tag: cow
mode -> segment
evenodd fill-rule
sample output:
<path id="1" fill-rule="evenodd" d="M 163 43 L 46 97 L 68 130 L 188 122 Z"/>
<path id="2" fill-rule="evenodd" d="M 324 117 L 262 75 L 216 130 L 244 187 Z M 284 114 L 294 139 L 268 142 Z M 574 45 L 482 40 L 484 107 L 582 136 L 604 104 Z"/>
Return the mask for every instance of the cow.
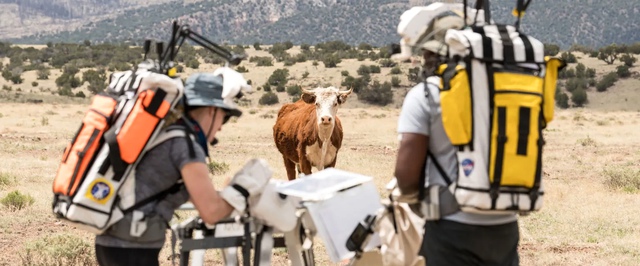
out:
<path id="1" fill-rule="evenodd" d="M 343 135 L 342 126 L 336 114 L 339 106 L 346 101 L 353 90 L 341 91 L 334 87 L 327 88 L 316 88 L 312 90 L 303 89 L 301 98 L 294 103 L 284 104 L 280 109 L 273 130 L 274 140 L 277 148 L 282 155 L 289 180 L 294 180 L 296 176 L 296 167 L 298 173 L 310 175 L 312 166 L 319 170 L 329 167 L 335 167 L 338 151 L 341 147 Z"/>

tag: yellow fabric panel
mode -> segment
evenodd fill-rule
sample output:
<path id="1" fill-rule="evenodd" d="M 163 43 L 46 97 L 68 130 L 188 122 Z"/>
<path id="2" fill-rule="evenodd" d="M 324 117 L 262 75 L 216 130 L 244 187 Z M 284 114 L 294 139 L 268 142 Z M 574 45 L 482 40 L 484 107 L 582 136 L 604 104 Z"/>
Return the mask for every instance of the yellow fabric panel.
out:
<path id="1" fill-rule="evenodd" d="M 455 76 L 450 80 L 450 90 L 442 90 L 444 82 L 441 79 L 440 90 L 441 111 L 443 126 L 445 131 L 453 145 L 463 145 L 469 143 L 472 137 L 472 120 L 471 93 L 466 70 L 462 66 L 457 66 Z M 446 68 L 446 65 L 442 65 L 440 73 L 444 71 L 443 67 Z"/>
<path id="2" fill-rule="evenodd" d="M 531 75 L 512 73 L 495 73 L 495 88 L 496 92 L 494 100 L 495 104 L 494 122 L 492 132 L 492 152 L 491 175 L 490 179 L 493 180 L 493 178 L 497 148 L 497 107 L 502 106 L 507 107 L 506 129 L 507 141 L 504 148 L 502 177 L 501 184 L 507 186 L 520 186 L 531 187 L 534 182 L 538 149 L 537 145 L 539 124 L 538 122 L 542 100 L 544 79 Z M 527 153 L 525 156 L 517 154 L 517 149 L 519 137 L 519 114 L 521 106 L 530 108 L 529 133 L 527 143 Z M 539 94 L 538 95 L 517 93 L 498 93 L 501 91 L 508 91 Z"/>
<path id="3" fill-rule="evenodd" d="M 504 144 L 501 185 L 506 186 L 517 186 L 532 187 L 534 183 L 537 164 L 537 160 L 538 148 L 537 143 L 539 136 L 539 124 L 540 108 L 542 101 L 542 97 L 537 95 L 516 93 L 496 93 L 494 100 L 495 105 L 493 119 L 492 117 L 491 148 L 490 179 L 493 183 L 495 171 L 498 146 L 498 107 L 506 107 L 506 124 L 505 122 L 507 140 Z M 529 132 L 527 138 L 527 144 L 526 155 L 517 155 L 519 138 L 520 107 L 526 107 L 530 109 L 529 124 Z M 501 74 L 504 79 L 518 80 L 522 81 L 527 80 L 530 82 L 528 87 L 518 87 L 519 82 L 514 82 L 515 86 L 510 86 L 512 90 L 525 91 L 534 92 L 536 84 L 541 84 L 541 79 L 532 76 L 528 77 L 517 74 Z M 508 75 L 524 76 L 518 79 L 514 79 L 514 77 L 506 77 Z M 504 90 L 508 88 L 503 87 L 499 87 Z M 496 76 L 496 85 L 498 80 Z M 498 85 L 496 89 L 498 92 Z"/>
<path id="4" fill-rule="evenodd" d="M 544 117 L 546 124 L 552 121 L 554 115 L 555 101 L 555 95 L 557 83 L 558 73 L 560 68 L 564 66 L 564 62 L 557 58 L 547 56 L 545 57 L 546 65 L 546 70 L 544 82 Z"/>
<path id="5" fill-rule="evenodd" d="M 513 90 L 531 93 L 537 93 L 542 95 L 543 91 L 543 80 L 542 78 L 530 75 L 514 73 L 504 72 L 496 72 L 495 75 L 494 82 L 495 90 L 498 91 L 504 90 L 515 91 Z"/>

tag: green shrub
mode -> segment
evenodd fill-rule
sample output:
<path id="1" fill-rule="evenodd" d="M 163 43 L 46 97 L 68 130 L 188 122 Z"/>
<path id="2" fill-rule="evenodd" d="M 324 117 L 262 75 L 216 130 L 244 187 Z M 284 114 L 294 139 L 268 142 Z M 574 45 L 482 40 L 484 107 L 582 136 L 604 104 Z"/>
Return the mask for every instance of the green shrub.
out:
<path id="1" fill-rule="evenodd" d="M 391 79 L 391 85 L 394 87 L 400 87 L 401 81 L 399 77 L 393 76 Z"/>
<path id="2" fill-rule="evenodd" d="M 360 50 L 369 51 L 373 49 L 373 48 L 370 44 L 366 43 L 363 42 L 358 45 L 358 50 Z"/>
<path id="3" fill-rule="evenodd" d="M 256 63 L 256 66 L 273 66 L 273 58 L 266 56 L 255 56 L 249 58 L 249 62 L 253 62 Z"/>
<path id="4" fill-rule="evenodd" d="M 186 66 L 190 68 L 195 69 L 199 68 L 200 62 L 196 59 L 194 58 L 186 62 Z"/>
<path id="5" fill-rule="evenodd" d="M 368 85 L 368 79 L 364 77 L 355 78 L 351 76 L 348 76 L 342 81 L 341 86 L 345 87 L 348 89 L 353 89 L 353 92 L 358 93 L 364 88 Z"/>
<path id="6" fill-rule="evenodd" d="M 287 69 L 276 69 L 271 75 L 268 79 L 267 83 L 270 85 L 275 86 L 282 85 L 280 86 L 285 86 L 287 83 L 289 75 L 289 70 Z"/>
<path id="7" fill-rule="evenodd" d="M 65 87 L 59 88 L 58 87 L 58 92 L 57 90 L 58 95 L 63 96 L 74 96 L 74 95 L 71 89 L 72 88 L 67 85 L 63 86 Z"/>
<path id="8" fill-rule="evenodd" d="M 391 74 L 395 75 L 402 74 L 402 70 L 397 66 L 393 67 L 390 71 L 390 75 Z"/>
<path id="9" fill-rule="evenodd" d="M 292 96 L 301 95 L 302 91 L 302 87 L 298 85 L 290 85 L 292 86 L 287 86 L 286 90 L 288 95 Z"/>
<path id="10" fill-rule="evenodd" d="M 262 96 L 259 100 L 259 104 L 262 105 L 273 105 L 279 103 L 278 95 L 272 92 L 266 92 L 266 93 L 262 95 Z"/>
<path id="11" fill-rule="evenodd" d="M 0 187 L 3 187 L 11 185 L 15 182 L 15 177 L 7 173 L 1 172 L 0 173 Z M 0 117 L 2 117 L 1 115 Z"/>
<path id="12" fill-rule="evenodd" d="M 309 75 L 309 73 L 310 72 L 306 71 L 302 74 L 302 79 L 306 79 Z"/>
<path id="13" fill-rule="evenodd" d="M 558 54 L 560 50 L 560 48 L 558 45 L 554 44 L 546 44 L 545 42 L 544 47 L 544 54 L 550 56 L 554 56 Z"/>
<path id="14" fill-rule="evenodd" d="M 333 68 L 337 67 L 338 64 L 342 62 L 340 58 L 333 54 L 327 54 L 329 55 L 325 55 L 322 59 L 323 65 L 324 63 L 325 68 Z"/>
<path id="15" fill-rule="evenodd" d="M 569 98 L 567 94 L 563 92 L 561 92 L 556 95 L 556 105 L 561 108 L 564 109 L 570 108 L 569 107 Z"/>
<path id="16" fill-rule="evenodd" d="M 635 170 L 629 166 L 624 166 L 622 167 L 612 167 L 608 168 L 603 171 L 603 175 L 605 176 L 605 183 L 609 188 L 614 189 L 621 189 L 625 191 L 631 192 L 635 192 L 640 191 L 640 170 Z"/>
<path id="17" fill-rule="evenodd" d="M 37 79 L 40 80 L 47 80 L 49 77 L 50 73 L 49 69 L 41 69 L 37 70 Z"/>
<path id="18" fill-rule="evenodd" d="M 39 85 L 38 82 L 34 81 L 30 84 L 34 87 L 37 87 Z"/>
<path id="19" fill-rule="evenodd" d="M 618 77 L 623 78 L 627 78 L 631 76 L 631 74 L 627 65 L 621 65 L 617 67 L 617 71 L 616 72 L 618 76 Z"/>
<path id="20" fill-rule="evenodd" d="M 307 55 L 303 53 L 301 53 L 297 54 L 293 59 L 295 60 L 295 62 L 299 63 L 303 63 L 307 61 L 308 59 Z"/>
<path id="21" fill-rule="evenodd" d="M 577 63 L 577 60 L 575 56 L 570 52 L 562 52 L 560 58 L 567 63 Z"/>
<path id="22" fill-rule="evenodd" d="M 23 194 L 16 190 L 7 194 L 4 198 L 0 200 L 0 203 L 12 211 L 15 211 L 20 210 L 29 206 L 33 204 L 35 200 L 34 199 L 34 198 L 27 194 Z"/>
<path id="23" fill-rule="evenodd" d="M 628 53 L 626 54 L 625 54 L 620 57 L 620 61 L 622 61 L 626 67 L 631 67 L 637 62 L 637 58 L 632 55 Z"/>
<path id="24" fill-rule="evenodd" d="M 599 92 L 603 92 L 607 90 L 610 87 L 614 85 L 618 78 L 618 74 L 614 72 L 611 72 L 606 75 L 599 81 L 597 82 L 596 86 L 596 90 Z"/>
<path id="25" fill-rule="evenodd" d="M 576 77 L 581 78 L 585 78 L 586 76 L 586 66 L 584 64 L 580 63 L 578 63 L 575 68 L 576 76 Z"/>
<path id="26" fill-rule="evenodd" d="M 229 169 L 229 165 L 227 163 L 221 162 L 212 161 L 207 164 L 209 172 L 213 175 L 217 175 L 226 173 Z"/>
<path id="27" fill-rule="evenodd" d="M 582 78 L 572 78 L 568 80 L 567 81 L 565 85 L 568 91 L 571 92 L 572 92 L 579 89 L 586 90 L 588 87 L 588 81 Z"/>
<path id="28" fill-rule="evenodd" d="M 238 66 L 236 69 L 237 72 L 242 73 L 246 73 L 250 71 L 246 68 L 247 67 L 242 66 Z"/>
<path id="29" fill-rule="evenodd" d="M 358 99 L 374 105 L 384 106 L 392 102 L 393 98 L 393 94 L 391 90 L 392 85 L 388 82 L 381 83 L 375 80 L 374 82 L 369 88 L 365 88 L 361 90 L 358 94 Z"/>
<path id="30" fill-rule="evenodd" d="M 280 84 L 276 86 L 276 92 L 284 92 L 286 89 L 284 85 Z"/>
<path id="31" fill-rule="evenodd" d="M 357 69 L 356 73 L 359 75 L 369 74 L 370 72 L 369 67 L 366 65 L 362 65 Z"/>
<path id="32" fill-rule="evenodd" d="M 576 74 L 574 69 L 566 67 L 567 68 L 562 69 L 558 74 L 558 78 L 561 79 L 573 78 L 576 77 Z"/>
<path id="33" fill-rule="evenodd" d="M 585 105 L 588 102 L 587 95 L 586 91 L 583 89 L 578 89 L 572 92 L 572 94 L 571 99 L 575 106 L 577 107 L 581 107 Z"/>
<path id="34" fill-rule="evenodd" d="M 341 76 L 345 77 L 350 75 L 349 71 L 345 70 L 344 70 L 342 71 L 341 72 Z"/>
<path id="35" fill-rule="evenodd" d="M 394 61 L 390 59 L 384 58 L 385 59 L 380 59 L 379 63 L 381 67 L 383 67 L 388 68 L 393 67 L 397 65 Z"/>

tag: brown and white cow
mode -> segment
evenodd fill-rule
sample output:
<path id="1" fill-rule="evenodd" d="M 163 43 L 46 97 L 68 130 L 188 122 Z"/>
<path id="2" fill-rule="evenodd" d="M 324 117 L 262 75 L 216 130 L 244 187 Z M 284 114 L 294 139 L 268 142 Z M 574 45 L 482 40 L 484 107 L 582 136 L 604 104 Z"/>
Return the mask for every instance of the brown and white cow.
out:
<path id="1" fill-rule="evenodd" d="M 334 167 L 336 163 L 337 153 L 341 146 L 343 134 L 341 123 L 336 114 L 340 105 L 345 102 L 352 90 L 340 91 L 334 87 L 312 89 L 310 90 L 303 89 L 300 101 L 283 105 L 280 110 L 273 129 L 273 133 L 276 146 L 282 155 L 289 180 L 296 179 L 295 168 L 306 175 L 311 174 L 311 167 L 321 170 L 327 167 Z"/>

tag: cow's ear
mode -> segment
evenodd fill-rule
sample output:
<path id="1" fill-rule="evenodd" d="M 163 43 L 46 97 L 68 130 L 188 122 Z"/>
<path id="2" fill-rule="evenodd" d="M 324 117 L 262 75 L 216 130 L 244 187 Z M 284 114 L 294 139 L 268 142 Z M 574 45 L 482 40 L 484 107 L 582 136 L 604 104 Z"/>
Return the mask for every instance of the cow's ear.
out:
<path id="1" fill-rule="evenodd" d="M 316 95 L 315 94 L 311 94 L 303 93 L 301 96 L 302 100 L 306 103 L 311 104 L 315 103 L 316 97 Z"/>
<path id="2" fill-rule="evenodd" d="M 349 95 L 350 94 L 342 93 L 344 94 L 339 94 L 338 99 L 338 103 L 341 104 L 345 103 Z"/>

